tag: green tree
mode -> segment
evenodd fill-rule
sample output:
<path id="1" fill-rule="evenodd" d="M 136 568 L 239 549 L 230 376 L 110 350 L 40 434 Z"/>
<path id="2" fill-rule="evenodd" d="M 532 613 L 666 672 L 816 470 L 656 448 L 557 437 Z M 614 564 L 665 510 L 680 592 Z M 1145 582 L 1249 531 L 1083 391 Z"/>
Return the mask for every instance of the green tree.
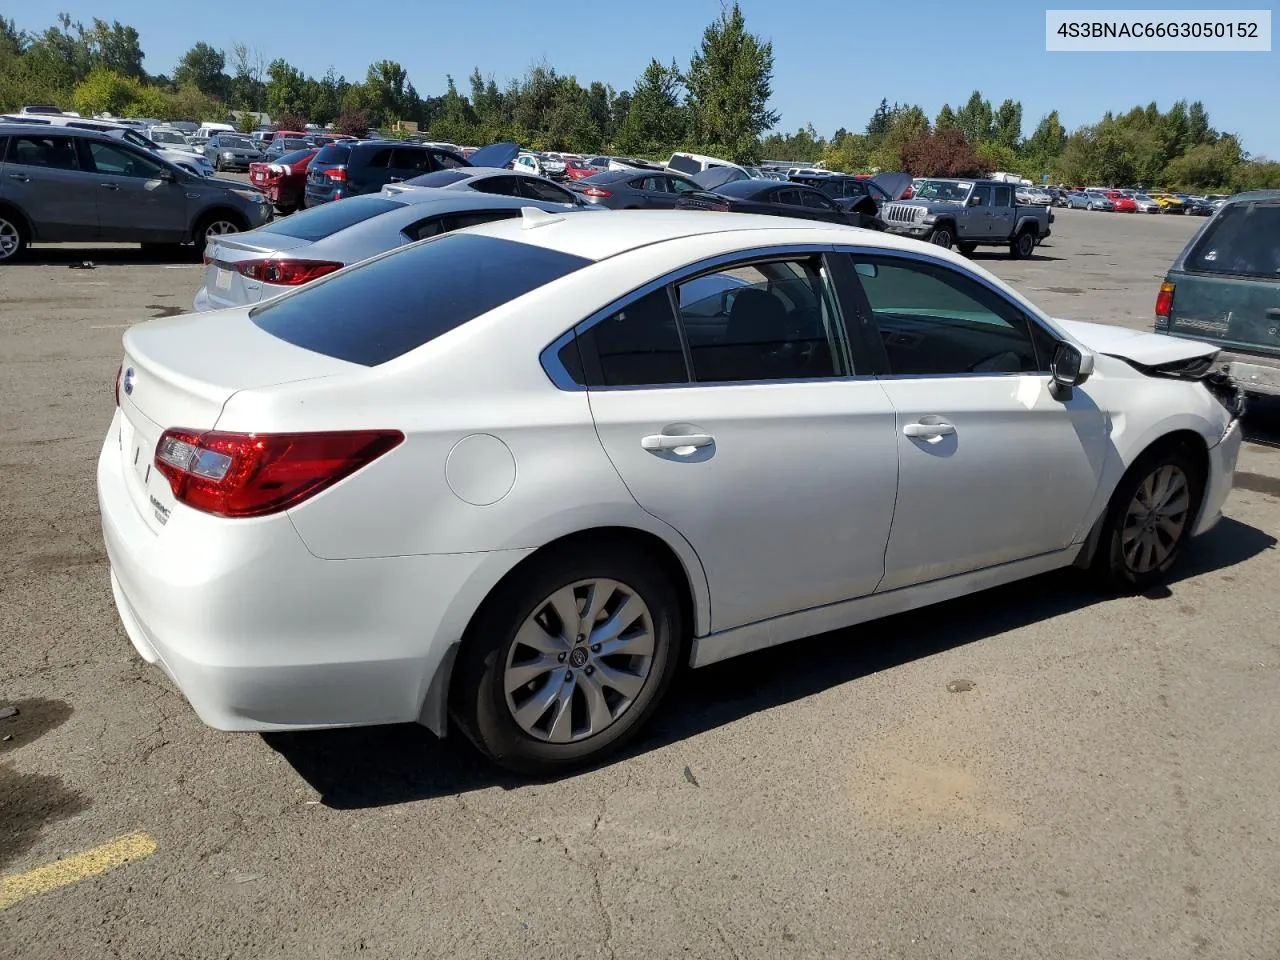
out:
<path id="1" fill-rule="evenodd" d="M 956 114 L 957 127 L 971 143 L 978 143 L 992 138 L 993 114 L 990 101 L 984 99 L 979 91 L 975 90 L 966 103 Z"/>
<path id="2" fill-rule="evenodd" d="M 1026 152 L 1043 163 L 1050 161 L 1061 153 L 1065 145 L 1067 137 L 1065 129 L 1060 120 L 1058 112 L 1054 110 L 1042 118 L 1025 145 Z"/>
<path id="3" fill-rule="evenodd" d="M 305 107 L 305 76 L 281 57 L 271 62 L 267 69 L 266 93 L 266 112 L 272 116 L 293 112 L 302 112 Z"/>
<path id="4" fill-rule="evenodd" d="M 958 129 L 956 114 L 948 104 L 944 104 L 935 118 L 934 127 L 937 131 Z"/>
<path id="5" fill-rule="evenodd" d="M 1235 172 L 1242 164 L 1242 152 L 1239 142 L 1234 136 L 1226 135 L 1213 144 L 1201 144 L 1191 147 L 1188 151 L 1169 162 L 1164 172 L 1164 182 L 1170 186 L 1192 189 L 1225 188 L 1229 186 Z"/>
<path id="6" fill-rule="evenodd" d="M 685 131 L 685 115 L 678 98 L 680 87 L 680 73 L 674 62 L 667 67 L 652 58 L 630 96 L 628 113 L 619 133 L 618 146 L 624 152 L 642 155 L 658 155 L 683 142 Z"/>
<path id="7" fill-rule="evenodd" d="M 893 114 L 898 107 L 890 108 L 886 99 L 883 97 L 867 124 L 865 130 L 865 135 L 873 144 L 878 144 L 888 132 L 892 122 Z"/>
<path id="8" fill-rule="evenodd" d="M 264 59 L 260 51 L 249 48 L 245 43 L 235 43 L 232 47 L 232 74 L 226 88 L 229 102 L 237 108 L 262 112 L 266 105 L 265 88 L 263 77 L 265 72 Z"/>
<path id="9" fill-rule="evenodd" d="M 727 159 L 743 162 L 757 159 L 761 135 L 776 124 L 779 114 L 768 107 L 774 62 L 772 44 L 747 31 L 740 5 L 734 0 L 732 6 L 722 9 L 720 17 L 705 29 L 699 51 L 692 57 L 685 78 L 690 125 L 689 134 L 694 142 L 723 152 Z"/>
<path id="10" fill-rule="evenodd" d="M 930 132 L 929 120 L 921 107 L 915 105 L 902 107 L 895 105 L 889 126 L 879 146 L 874 150 L 872 158 L 874 165 L 883 170 L 902 170 L 905 165 L 904 149 L 907 144 L 918 140 Z"/>
<path id="11" fill-rule="evenodd" d="M 140 80 L 146 77 L 142 66 L 144 54 L 140 46 L 139 32 L 134 28 L 115 21 L 109 24 L 95 17 L 89 30 L 82 30 L 82 37 L 93 63 L 125 77 Z"/>
<path id="12" fill-rule="evenodd" d="M 367 92 L 366 108 L 373 123 L 382 124 L 398 119 L 409 119 L 410 111 L 406 109 L 407 71 L 397 61 L 382 60 L 369 65 L 364 86 Z M 456 94 L 451 77 L 448 86 Z"/>
<path id="13" fill-rule="evenodd" d="M 1187 116 L 1188 124 L 1188 138 L 1191 144 L 1200 145 L 1213 143 L 1217 138 L 1217 134 L 1210 125 L 1208 117 L 1202 102 L 1194 101 L 1188 108 Z"/>
<path id="14" fill-rule="evenodd" d="M 92 68 L 88 76 L 74 88 L 72 99 L 76 111 L 86 116 L 104 113 L 117 116 L 126 114 L 131 103 L 138 99 L 142 87 L 136 79 L 125 77 L 103 66 Z"/>
<path id="15" fill-rule="evenodd" d="M 180 86 L 189 85 L 193 86 L 203 94 L 214 97 L 226 97 L 229 79 L 225 76 L 226 58 L 224 53 L 215 49 L 203 41 L 199 41 L 183 55 L 174 71 L 174 83 Z"/>
<path id="16" fill-rule="evenodd" d="M 1011 150 L 1016 150 L 1022 138 L 1022 103 L 1009 99 L 1005 99 L 996 110 L 993 116 L 991 132 L 991 140 L 998 144 Z"/>

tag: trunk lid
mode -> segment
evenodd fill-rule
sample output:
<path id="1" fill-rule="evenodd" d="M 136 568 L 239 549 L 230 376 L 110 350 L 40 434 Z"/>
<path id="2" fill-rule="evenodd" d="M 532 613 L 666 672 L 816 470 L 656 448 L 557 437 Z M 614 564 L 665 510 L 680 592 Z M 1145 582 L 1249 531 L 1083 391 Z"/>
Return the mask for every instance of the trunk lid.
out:
<path id="1" fill-rule="evenodd" d="M 1280 276 L 1275 281 L 1184 273 L 1170 273 L 1168 280 L 1175 284 L 1167 332 L 1176 337 L 1191 337 L 1214 341 L 1216 345 L 1239 351 L 1280 357 Z"/>
<path id="2" fill-rule="evenodd" d="M 125 334 L 120 391 L 119 450 L 130 496 L 149 527 L 158 534 L 176 503 L 168 482 L 154 467 L 155 450 L 163 431 L 178 426 L 200 431 L 213 429 L 227 400 L 237 391 L 351 372 L 355 365 L 296 347 L 257 328 L 246 309 L 213 317 L 198 315 L 156 320 L 133 327 Z"/>
<path id="3" fill-rule="evenodd" d="M 505 169 L 516 159 L 520 151 L 518 145 L 513 142 L 501 142 L 479 149 L 466 158 L 469 165 L 475 167 L 490 167 L 498 169 Z"/>
<path id="4" fill-rule="evenodd" d="M 310 245 L 309 241 L 277 233 L 250 232 L 220 236 L 205 248 L 205 290 L 212 308 L 217 309 L 258 303 L 263 297 L 263 284 L 242 275 L 238 270 L 244 262 L 269 258 Z"/>

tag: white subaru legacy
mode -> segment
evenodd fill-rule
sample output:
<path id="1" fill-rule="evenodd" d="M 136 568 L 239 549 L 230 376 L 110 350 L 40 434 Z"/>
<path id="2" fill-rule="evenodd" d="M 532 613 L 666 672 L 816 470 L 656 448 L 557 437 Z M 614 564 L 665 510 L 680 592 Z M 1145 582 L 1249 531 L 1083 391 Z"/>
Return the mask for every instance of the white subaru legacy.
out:
<path id="1" fill-rule="evenodd" d="M 985 270 L 936 246 L 852 228 L 779 218 L 687 211 L 565 216 L 528 209 L 522 216 L 428 239 L 344 269 L 264 304 L 142 323 L 126 332 L 115 414 L 98 463 L 98 491 L 116 606 L 133 645 L 172 679 L 206 723 L 220 729 L 264 731 L 417 721 L 442 735 L 451 722 L 498 763 L 542 775 L 596 760 L 631 736 L 659 709 L 674 672 L 1071 565 L 1089 568 L 1111 589 L 1144 589 L 1167 573 L 1193 537 L 1214 526 L 1231 486 L 1241 435 L 1231 400 L 1208 378 L 1214 347 L 1107 326 L 1053 320 Z"/>

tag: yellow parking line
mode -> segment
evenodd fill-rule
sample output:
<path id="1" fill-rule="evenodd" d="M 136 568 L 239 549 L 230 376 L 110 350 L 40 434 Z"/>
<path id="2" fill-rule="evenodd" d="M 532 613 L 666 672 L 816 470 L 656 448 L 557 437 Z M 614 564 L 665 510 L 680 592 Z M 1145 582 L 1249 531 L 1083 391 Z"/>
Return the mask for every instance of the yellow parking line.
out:
<path id="1" fill-rule="evenodd" d="M 22 874 L 0 877 L 0 911 L 28 897 L 47 892 L 105 872 L 133 861 L 144 859 L 156 851 L 156 842 L 144 832 L 123 837 L 59 861 L 43 866 Z"/>

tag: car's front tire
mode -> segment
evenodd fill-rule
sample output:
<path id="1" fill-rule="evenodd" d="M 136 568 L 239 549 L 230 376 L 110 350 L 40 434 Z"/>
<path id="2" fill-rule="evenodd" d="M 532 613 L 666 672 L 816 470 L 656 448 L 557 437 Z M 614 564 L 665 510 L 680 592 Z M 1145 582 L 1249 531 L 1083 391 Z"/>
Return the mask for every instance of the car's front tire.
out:
<path id="1" fill-rule="evenodd" d="M 662 566 L 643 550 L 625 541 L 597 540 L 551 548 L 501 583 L 475 616 L 462 643 L 450 693 L 451 710 L 462 730 L 483 753 L 503 767 L 523 774 L 552 775 L 597 762 L 632 738 L 656 709 L 677 670 L 684 626 L 677 591 Z"/>
<path id="2" fill-rule="evenodd" d="M 26 249 L 29 241 L 25 223 L 20 217 L 6 210 L 0 209 L 0 264 L 10 263 L 20 259 Z"/>
<path id="3" fill-rule="evenodd" d="M 943 224 L 933 229 L 928 238 L 929 243 L 948 249 L 953 245 L 955 238 L 953 229 L 948 224 Z"/>
<path id="4" fill-rule="evenodd" d="M 1184 443 L 1167 442 L 1148 450 L 1129 469 L 1118 484 L 1107 509 L 1093 564 L 1093 571 L 1103 585 L 1112 591 L 1126 593 L 1141 592 L 1161 581 L 1178 560 L 1198 516 L 1205 480 L 1203 467 Z"/>

